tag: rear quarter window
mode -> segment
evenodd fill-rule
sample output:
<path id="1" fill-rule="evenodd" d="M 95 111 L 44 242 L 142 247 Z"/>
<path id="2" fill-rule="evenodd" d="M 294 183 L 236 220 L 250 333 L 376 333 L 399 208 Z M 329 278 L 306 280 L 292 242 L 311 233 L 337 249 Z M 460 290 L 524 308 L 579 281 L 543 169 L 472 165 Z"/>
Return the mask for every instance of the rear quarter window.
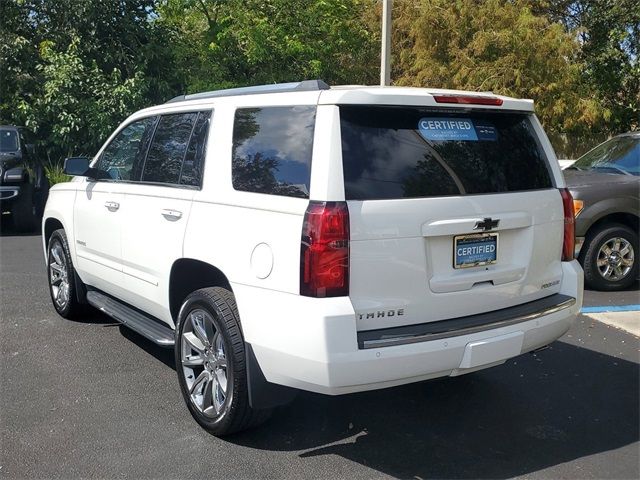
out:
<path id="1" fill-rule="evenodd" d="M 426 108 L 351 106 L 342 105 L 340 109 L 345 196 L 349 200 L 394 199 L 440 196 L 485 194 L 553 188 L 545 155 L 527 113 L 435 110 Z"/>
<path id="2" fill-rule="evenodd" d="M 311 162 L 316 106 L 295 106 L 285 107 L 244 108 L 236 111 L 234 123 L 233 138 L 232 173 L 233 188 L 237 190 L 274 195 L 309 198 Z"/>

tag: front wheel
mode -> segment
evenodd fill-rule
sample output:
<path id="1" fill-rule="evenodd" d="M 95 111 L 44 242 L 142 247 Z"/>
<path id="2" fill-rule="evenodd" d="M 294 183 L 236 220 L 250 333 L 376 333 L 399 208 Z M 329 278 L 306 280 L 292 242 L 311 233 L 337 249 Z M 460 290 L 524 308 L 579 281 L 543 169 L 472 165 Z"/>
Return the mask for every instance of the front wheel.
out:
<path id="1" fill-rule="evenodd" d="M 609 291 L 625 289 L 633 283 L 638 275 L 638 234 L 625 225 L 612 224 L 601 227 L 588 237 L 585 246 L 586 250 L 582 260 L 586 282 L 589 287 L 599 290 Z"/>
<path id="2" fill-rule="evenodd" d="M 246 365 L 245 348 L 239 324 L 239 319 L 235 298 L 229 290 L 217 287 L 198 290 L 187 297 L 180 310 L 176 334 L 175 353 L 176 367 L 183 397 L 194 419 L 203 427 L 215 435 L 223 436 L 255 426 L 268 418 L 270 411 L 253 409 L 249 404 Z"/>
<path id="3" fill-rule="evenodd" d="M 48 243 L 47 258 L 47 265 L 49 285 L 49 289 L 53 305 L 58 314 L 65 318 L 73 318 L 82 311 L 82 306 L 79 302 L 76 295 L 75 272 L 71 257 L 65 232 L 63 229 L 58 229 L 52 233 Z"/>

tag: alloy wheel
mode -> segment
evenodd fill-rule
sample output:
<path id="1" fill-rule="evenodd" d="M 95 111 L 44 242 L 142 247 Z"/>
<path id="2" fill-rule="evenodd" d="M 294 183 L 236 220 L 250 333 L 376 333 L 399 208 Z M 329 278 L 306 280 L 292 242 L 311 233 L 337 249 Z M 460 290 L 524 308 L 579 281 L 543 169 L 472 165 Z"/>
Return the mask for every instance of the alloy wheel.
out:
<path id="1" fill-rule="evenodd" d="M 627 276 L 632 269 L 634 264 L 634 249 L 630 242 L 621 237 L 615 237 L 606 241 L 599 249 L 596 261 L 596 265 L 601 276 L 608 281 L 618 281 Z"/>
<path id="2" fill-rule="evenodd" d="M 230 383 L 230 371 L 228 367 L 223 338 L 216 328 L 211 314 L 202 309 L 193 309 L 185 319 L 186 323 L 182 331 L 180 357 L 185 380 L 191 402 L 197 410 L 207 417 L 214 418 L 220 415 L 228 398 L 227 388 Z"/>
<path id="3" fill-rule="evenodd" d="M 61 244 L 56 241 L 51 246 L 49 254 L 50 259 L 49 268 L 49 280 L 53 299 L 57 307 L 61 310 L 65 308 L 69 301 L 69 281 L 67 264 L 65 255 Z"/>

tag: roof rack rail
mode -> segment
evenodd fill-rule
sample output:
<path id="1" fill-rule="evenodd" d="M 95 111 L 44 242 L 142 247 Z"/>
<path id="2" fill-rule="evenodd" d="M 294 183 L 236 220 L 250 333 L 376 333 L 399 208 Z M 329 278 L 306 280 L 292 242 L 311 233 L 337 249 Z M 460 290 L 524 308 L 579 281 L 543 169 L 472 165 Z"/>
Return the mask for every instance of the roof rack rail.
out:
<path id="1" fill-rule="evenodd" d="M 186 95 L 181 95 L 173 98 L 165 103 L 171 103 L 183 101 L 221 97 L 273 93 L 290 92 L 306 91 L 327 90 L 331 87 L 323 81 L 319 80 L 307 80 L 298 82 L 294 82 L 235 88 L 212 91 Z"/>

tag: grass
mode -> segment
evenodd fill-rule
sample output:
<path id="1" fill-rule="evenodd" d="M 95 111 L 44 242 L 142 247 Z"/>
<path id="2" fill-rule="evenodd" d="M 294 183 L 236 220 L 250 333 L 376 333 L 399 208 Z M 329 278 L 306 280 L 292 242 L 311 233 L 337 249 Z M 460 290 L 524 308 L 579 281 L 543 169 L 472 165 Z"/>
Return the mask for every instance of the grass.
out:
<path id="1" fill-rule="evenodd" d="M 66 175 L 63 171 L 63 166 L 57 163 L 49 162 L 44 166 L 44 170 L 47 177 L 51 186 L 52 186 L 58 183 L 67 182 L 71 180 L 72 176 Z"/>

